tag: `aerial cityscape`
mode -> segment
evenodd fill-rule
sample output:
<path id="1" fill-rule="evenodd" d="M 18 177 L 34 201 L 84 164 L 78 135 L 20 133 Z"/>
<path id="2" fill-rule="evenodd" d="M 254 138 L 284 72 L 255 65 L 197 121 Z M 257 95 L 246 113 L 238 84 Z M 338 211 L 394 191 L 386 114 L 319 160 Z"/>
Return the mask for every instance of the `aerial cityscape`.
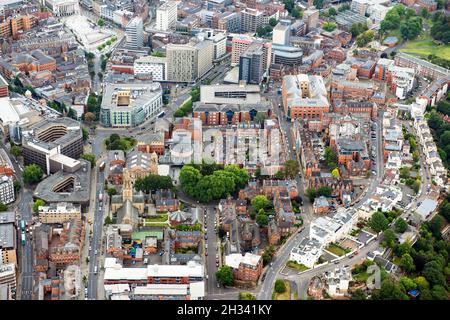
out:
<path id="1" fill-rule="evenodd" d="M 0 300 L 450 300 L 450 293 L 450 57 L 450 0 L 0 0 Z"/>

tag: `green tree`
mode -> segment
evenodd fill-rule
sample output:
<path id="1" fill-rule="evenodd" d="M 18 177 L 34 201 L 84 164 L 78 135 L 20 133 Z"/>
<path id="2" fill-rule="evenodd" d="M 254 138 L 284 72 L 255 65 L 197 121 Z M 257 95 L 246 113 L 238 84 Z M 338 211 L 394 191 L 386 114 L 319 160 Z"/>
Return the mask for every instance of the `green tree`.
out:
<path id="1" fill-rule="evenodd" d="M 229 266 L 222 266 L 216 273 L 216 277 L 218 282 L 222 285 L 225 286 L 229 286 L 233 285 L 234 281 L 233 269 Z"/>
<path id="2" fill-rule="evenodd" d="M 262 255 L 263 261 L 263 265 L 265 266 L 271 262 L 275 253 L 275 249 L 273 245 L 269 245 L 264 251 Z"/>
<path id="3" fill-rule="evenodd" d="M 117 190 L 114 188 L 109 188 L 108 187 L 107 192 L 110 197 L 116 194 L 117 194 Z"/>
<path id="4" fill-rule="evenodd" d="M 351 296 L 351 300 L 366 300 L 367 298 L 367 296 L 366 295 L 362 289 L 358 289 L 354 291 Z"/>
<path id="5" fill-rule="evenodd" d="M 337 28 L 337 24 L 334 22 L 329 22 L 327 21 L 323 23 L 322 28 L 326 31 L 330 32 L 336 29 Z"/>
<path id="6" fill-rule="evenodd" d="M 332 188 L 328 186 L 323 186 L 318 189 L 317 190 L 317 195 L 320 196 L 330 197 L 332 194 Z"/>
<path id="7" fill-rule="evenodd" d="M 375 290 L 372 294 L 372 299 L 375 300 L 409 300 L 409 298 L 403 290 L 403 287 L 398 283 L 389 278 L 387 279 L 386 279 L 382 282 L 380 290 Z"/>
<path id="8" fill-rule="evenodd" d="M 8 210 L 8 206 L 2 202 L 0 202 L 0 212 L 3 212 Z"/>
<path id="9" fill-rule="evenodd" d="M 256 300 L 256 299 L 255 295 L 251 294 L 253 293 L 247 292 L 240 292 L 239 295 L 239 300 Z"/>
<path id="10" fill-rule="evenodd" d="M 90 162 L 91 164 L 91 168 L 94 168 L 96 164 L 96 158 L 94 154 L 86 153 L 88 154 L 82 154 L 81 157 L 83 159 Z"/>
<path id="11" fill-rule="evenodd" d="M 445 285 L 445 278 L 442 272 L 441 266 L 435 261 L 431 261 L 426 263 L 424 267 L 423 274 L 428 282 L 432 285 Z"/>
<path id="12" fill-rule="evenodd" d="M 331 170 L 335 170 L 333 169 L 337 168 L 337 156 L 335 151 L 330 147 L 326 147 L 324 152 L 324 156 L 325 162 L 328 167 Z"/>
<path id="13" fill-rule="evenodd" d="M 323 7 L 323 2 L 325 1 L 321 0 L 314 0 L 313 2 L 314 6 L 318 9 L 322 9 Z"/>
<path id="14" fill-rule="evenodd" d="M 44 206 L 45 204 L 45 202 L 41 199 L 36 199 L 36 200 L 33 205 L 33 211 L 34 213 L 38 213 L 39 212 L 39 208 L 40 206 Z"/>
<path id="15" fill-rule="evenodd" d="M 394 231 L 390 229 L 388 229 L 384 231 L 383 236 L 384 241 L 387 247 L 392 248 L 393 248 L 395 244 L 396 238 Z"/>
<path id="16" fill-rule="evenodd" d="M 402 218 L 398 218 L 395 223 L 395 231 L 398 233 L 403 233 L 407 230 L 408 226 L 407 222 Z"/>
<path id="17" fill-rule="evenodd" d="M 299 172 L 299 164 L 297 161 L 293 160 L 287 160 L 284 165 L 284 170 L 286 178 L 295 179 Z"/>
<path id="18" fill-rule="evenodd" d="M 405 276 L 402 276 L 400 279 L 400 284 L 403 286 L 404 290 L 408 292 L 409 291 L 417 288 L 417 284 L 411 279 Z"/>
<path id="19" fill-rule="evenodd" d="M 277 172 L 274 176 L 275 179 L 279 180 L 283 180 L 285 179 L 285 175 L 283 170 L 281 170 Z"/>
<path id="20" fill-rule="evenodd" d="M 264 227 L 267 226 L 268 222 L 268 218 L 266 214 L 258 214 L 256 217 L 256 222 L 260 227 Z"/>
<path id="21" fill-rule="evenodd" d="M 312 204 L 313 201 L 314 203 L 314 199 L 317 197 L 317 193 L 316 189 L 311 188 L 307 188 L 305 193 L 308 198 Z"/>
<path id="22" fill-rule="evenodd" d="M 255 212 L 259 212 L 262 209 L 266 209 L 271 206 L 269 205 L 271 204 L 267 197 L 263 195 L 257 195 L 259 196 L 255 196 L 251 201 L 251 204 Z"/>
<path id="23" fill-rule="evenodd" d="M 98 26 L 102 27 L 106 24 L 105 23 L 103 19 L 99 19 L 97 23 L 98 25 Z"/>
<path id="24" fill-rule="evenodd" d="M 335 8 L 331 7 L 328 11 L 328 13 L 330 16 L 334 16 L 337 15 L 337 10 Z"/>
<path id="25" fill-rule="evenodd" d="M 432 295 L 435 300 L 448 300 L 449 298 L 449 294 L 445 287 L 440 285 L 434 285 L 432 289 Z"/>
<path id="26" fill-rule="evenodd" d="M 112 219 L 108 216 L 107 216 L 104 221 L 104 225 L 106 226 L 107 225 L 112 224 Z"/>
<path id="27" fill-rule="evenodd" d="M 334 169 L 333 169 L 331 173 L 334 178 L 339 178 L 340 174 L 339 175 L 339 170 L 340 169 L 336 168 Z"/>
<path id="28" fill-rule="evenodd" d="M 286 292 L 286 286 L 284 280 L 280 279 L 277 279 L 275 282 L 274 289 L 278 294 L 282 294 L 282 293 Z"/>
<path id="29" fill-rule="evenodd" d="M 263 112 L 257 112 L 257 113 L 254 118 L 253 121 L 260 124 L 264 123 L 264 122 L 267 118 L 267 114 Z"/>
<path id="30" fill-rule="evenodd" d="M 400 178 L 405 179 L 409 178 L 410 176 L 410 169 L 407 167 L 401 167 L 400 170 Z"/>
<path id="31" fill-rule="evenodd" d="M 22 176 L 25 183 L 30 184 L 36 183 L 42 180 L 43 173 L 42 168 L 35 164 L 30 164 L 32 165 L 25 166 Z"/>
<path id="32" fill-rule="evenodd" d="M 370 219 L 368 224 L 374 231 L 379 232 L 386 230 L 388 227 L 389 222 L 388 221 L 384 214 L 381 212 L 378 211 L 374 213 Z"/>
<path id="33" fill-rule="evenodd" d="M 266 32 L 266 29 L 262 26 L 261 26 L 256 29 L 256 33 L 258 37 L 262 37 L 265 36 Z"/>
<path id="34" fill-rule="evenodd" d="M 87 128 L 83 127 L 82 126 L 82 131 L 83 141 L 89 140 L 88 139 L 89 137 L 89 133 Z"/>
<path id="35" fill-rule="evenodd" d="M 430 287 L 429 283 L 428 282 L 425 277 L 421 276 L 419 276 L 415 278 L 414 281 L 417 285 L 420 290 L 429 289 Z"/>
<path id="36" fill-rule="evenodd" d="M 278 23 L 277 19 L 275 18 L 270 18 L 269 20 L 269 24 L 271 27 L 275 27 Z"/>
<path id="37" fill-rule="evenodd" d="M 17 158 L 18 157 L 22 155 L 22 149 L 15 145 L 12 146 L 10 151 L 13 156 Z"/>
<path id="38" fill-rule="evenodd" d="M 413 259 L 410 254 L 406 253 L 401 257 L 400 264 L 400 266 L 407 272 L 411 272 L 415 270 L 415 267 Z"/>

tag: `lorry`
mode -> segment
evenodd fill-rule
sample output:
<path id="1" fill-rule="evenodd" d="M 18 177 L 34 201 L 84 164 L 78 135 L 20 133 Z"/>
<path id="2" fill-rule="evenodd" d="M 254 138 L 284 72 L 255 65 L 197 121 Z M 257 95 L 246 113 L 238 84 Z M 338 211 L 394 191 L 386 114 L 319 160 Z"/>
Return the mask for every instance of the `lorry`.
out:
<path id="1" fill-rule="evenodd" d="M 103 199 L 103 194 L 101 193 L 100 192 L 98 198 L 101 203 Z"/>
<path id="2" fill-rule="evenodd" d="M 100 165 L 99 166 L 100 171 L 103 171 L 105 168 L 105 163 L 106 165 L 105 161 L 102 161 Z"/>

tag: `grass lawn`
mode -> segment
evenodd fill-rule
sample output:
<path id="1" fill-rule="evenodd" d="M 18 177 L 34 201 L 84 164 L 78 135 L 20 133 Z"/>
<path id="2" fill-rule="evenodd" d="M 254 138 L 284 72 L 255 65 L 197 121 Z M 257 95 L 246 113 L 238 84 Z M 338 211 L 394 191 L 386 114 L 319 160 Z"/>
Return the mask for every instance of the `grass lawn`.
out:
<path id="1" fill-rule="evenodd" d="M 302 264 L 298 264 L 297 262 L 293 261 L 288 261 L 286 264 L 287 267 L 295 269 L 299 271 L 300 272 L 304 271 L 309 269 L 309 268 Z"/>
<path id="2" fill-rule="evenodd" d="M 369 276 L 369 275 L 366 271 L 356 274 L 352 274 L 353 279 L 358 282 L 366 282 Z"/>
<path id="3" fill-rule="evenodd" d="M 345 249 L 335 244 L 331 244 L 325 249 L 328 251 L 338 256 L 341 256 L 345 254 Z"/>
<path id="4" fill-rule="evenodd" d="M 450 60 L 450 45 L 438 45 L 429 38 L 424 36 L 424 38 L 407 42 L 400 50 L 402 52 L 413 54 L 421 56 L 425 58 L 429 55 L 433 54 L 442 59 Z"/>
<path id="5" fill-rule="evenodd" d="M 169 225 L 168 222 L 146 222 L 144 219 L 144 226 L 153 227 L 167 227 Z"/>
<path id="6" fill-rule="evenodd" d="M 147 223 L 158 222 L 166 222 L 168 218 L 168 214 L 161 214 L 155 217 L 145 218 L 145 222 Z"/>
<path id="7" fill-rule="evenodd" d="M 290 300 L 291 298 L 291 291 L 290 282 L 286 280 L 284 280 L 284 282 L 286 286 L 286 290 L 284 293 L 280 294 L 279 294 L 275 292 L 273 294 L 273 300 Z"/>

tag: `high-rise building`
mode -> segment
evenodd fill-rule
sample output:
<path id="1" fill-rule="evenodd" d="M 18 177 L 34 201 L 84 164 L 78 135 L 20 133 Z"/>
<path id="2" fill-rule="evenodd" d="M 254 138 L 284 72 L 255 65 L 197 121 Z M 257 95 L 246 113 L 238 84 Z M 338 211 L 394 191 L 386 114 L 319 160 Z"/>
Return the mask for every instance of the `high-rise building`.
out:
<path id="1" fill-rule="evenodd" d="M 265 70 L 263 59 L 264 54 L 263 50 L 263 46 L 259 43 L 253 43 L 240 58 L 239 69 L 239 81 L 243 80 L 250 84 L 260 84 Z"/>
<path id="2" fill-rule="evenodd" d="M 15 201 L 15 197 L 13 179 L 12 177 L 5 175 L 4 175 L 0 177 L 0 202 L 7 204 L 11 203 Z"/>
<path id="3" fill-rule="evenodd" d="M 202 76 L 212 68 L 212 62 L 214 54 L 214 46 L 212 40 L 204 40 L 198 39 L 185 44 L 168 44 L 166 48 L 167 64 L 167 80 L 173 82 L 193 82 Z"/>
<path id="4" fill-rule="evenodd" d="M 311 9 L 309 9 L 304 11 L 303 19 L 306 21 L 306 32 L 310 32 L 313 29 L 317 27 L 319 19 L 319 10 Z"/>
<path id="5" fill-rule="evenodd" d="M 177 3 L 174 1 L 167 1 L 158 8 L 156 12 L 156 28 L 157 30 L 166 31 L 174 27 L 177 21 Z"/>
<path id="6" fill-rule="evenodd" d="M 272 40 L 273 44 L 287 45 L 289 42 L 290 29 L 290 25 L 288 24 L 279 22 L 275 27 L 274 26 Z"/>
<path id="7" fill-rule="evenodd" d="M 142 47 L 143 47 L 144 38 L 143 35 L 143 20 L 139 17 L 135 17 L 130 21 L 126 27 L 126 46 L 135 49 Z"/>
<path id="8" fill-rule="evenodd" d="M 247 8 L 241 12 L 241 32 L 248 32 L 255 33 L 258 28 L 263 25 L 263 12 L 253 9 L 252 9 Z"/>

